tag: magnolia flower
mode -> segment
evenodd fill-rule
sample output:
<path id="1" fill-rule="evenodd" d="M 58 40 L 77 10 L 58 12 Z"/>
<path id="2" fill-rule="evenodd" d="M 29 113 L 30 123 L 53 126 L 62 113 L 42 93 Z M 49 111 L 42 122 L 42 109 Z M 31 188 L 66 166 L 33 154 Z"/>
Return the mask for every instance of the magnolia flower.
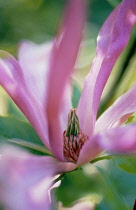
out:
<path id="1" fill-rule="evenodd" d="M 121 125 L 136 109 L 136 99 L 135 94 L 136 88 L 136 84 L 126 93 L 119 98 L 113 105 L 102 114 L 100 118 L 96 121 L 96 117 L 101 95 L 104 87 L 114 65 L 119 56 L 127 45 L 133 25 L 136 21 L 136 7 L 135 0 L 123 0 L 121 4 L 112 12 L 102 27 L 98 35 L 97 44 L 96 56 L 93 62 L 90 72 L 86 77 L 84 87 L 77 109 L 72 109 L 69 83 L 76 59 L 81 39 L 84 20 L 85 6 L 85 1 L 81 0 L 69 0 L 67 11 L 65 15 L 64 23 L 60 35 L 52 43 L 37 45 L 27 42 L 21 44 L 19 51 L 18 61 L 6 52 L 1 51 L 0 70 L 0 83 L 30 122 L 45 145 L 55 158 L 48 156 L 37 156 L 24 152 L 11 149 L 1 149 L 0 174 L 0 195 L 1 203 L 8 208 L 15 210 L 22 209 L 28 210 L 35 209 L 51 209 L 51 199 L 49 195 L 49 190 L 53 183 L 53 179 L 55 175 L 75 169 L 75 168 L 92 160 L 104 150 L 125 153 L 136 152 L 136 126 L 125 126 L 121 127 Z"/>

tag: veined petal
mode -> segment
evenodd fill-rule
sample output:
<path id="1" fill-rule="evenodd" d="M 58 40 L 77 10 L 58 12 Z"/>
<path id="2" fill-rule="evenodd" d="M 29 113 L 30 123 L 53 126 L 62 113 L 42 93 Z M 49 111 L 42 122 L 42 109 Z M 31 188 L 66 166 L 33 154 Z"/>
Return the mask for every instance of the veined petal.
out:
<path id="1" fill-rule="evenodd" d="M 49 130 L 50 142 L 52 150 L 54 154 L 58 159 L 63 160 L 63 132 L 61 123 L 60 114 L 64 109 L 65 99 L 64 100 L 65 90 L 69 83 L 71 73 L 73 72 L 74 67 L 81 39 L 84 20 L 85 8 L 84 10 L 85 5 L 85 1 L 79 0 L 69 0 L 67 10 L 65 15 L 64 24 L 63 24 L 60 36 L 55 39 L 52 54 L 52 60 L 50 68 L 49 82 L 48 93 L 48 101 L 47 110 L 49 125 Z M 68 112 L 62 113 L 67 116 Z M 65 127 L 67 123 L 66 121 Z"/>
<path id="2" fill-rule="evenodd" d="M 135 0 L 124 0 L 111 14 L 106 21 L 102 27 L 98 36 L 97 43 L 97 47 L 96 56 L 93 62 L 92 67 L 90 72 L 86 78 L 84 87 L 78 107 L 78 114 L 81 123 L 81 127 L 86 134 L 90 136 L 93 131 L 94 125 L 96 118 L 99 103 L 102 92 L 106 82 L 116 61 L 126 46 L 128 42 L 132 28 L 136 20 L 136 4 Z"/>
<path id="3" fill-rule="evenodd" d="M 134 112 L 136 112 L 136 82 L 131 88 L 131 89 L 117 99 L 112 106 L 111 106 L 100 116 L 96 122 L 95 127 L 95 133 L 102 132 L 100 131 L 113 127 L 111 126 L 116 126 L 121 124 L 127 120 L 131 115 Z"/>
<path id="4" fill-rule="evenodd" d="M 39 63 L 39 73 L 34 72 L 34 73 L 28 68 L 26 68 L 26 73 L 25 70 L 21 68 L 19 64 L 15 58 L 9 54 L 3 51 L 0 51 L 0 83 L 10 96 L 16 104 L 25 115 L 28 119 L 38 134 L 41 139 L 45 144 L 47 148 L 50 148 L 48 140 L 48 136 L 47 123 L 45 116 L 45 112 L 42 105 L 42 101 L 40 104 L 40 96 L 38 99 L 38 90 L 36 93 L 35 87 L 34 80 L 38 79 L 39 83 L 38 77 L 41 78 L 42 72 L 44 76 L 43 68 L 41 72 L 40 69 L 40 60 Z M 41 89 L 44 93 L 43 87 L 41 85 Z M 23 66 L 26 67 L 27 63 Z"/>
<path id="5" fill-rule="evenodd" d="M 118 127 L 103 131 L 99 136 L 97 139 L 97 143 L 105 150 L 114 152 L 119 153 L 136 153 L 136 126 L 134 125 L 129 125 L 131 126 Z"/>
<path id="6" fill-rule="evenodd" d="M 21 209 L 30 210 L 42 210 L 46 209 L 51 210 L 51 200 L 48 192 L 50 188 L 53 184 L 53 180 L 54 176 L 60 173 L 75 169 L 77 165 L 70 163 L 59 162 L 55 159 L 51 157 L 37 156 L 31 155 L 25 152 L 15 149 L 9 147 L 2 150 L 0 160 L 0 201 L 3 206 L 10 209 L 17 210 Z"/>

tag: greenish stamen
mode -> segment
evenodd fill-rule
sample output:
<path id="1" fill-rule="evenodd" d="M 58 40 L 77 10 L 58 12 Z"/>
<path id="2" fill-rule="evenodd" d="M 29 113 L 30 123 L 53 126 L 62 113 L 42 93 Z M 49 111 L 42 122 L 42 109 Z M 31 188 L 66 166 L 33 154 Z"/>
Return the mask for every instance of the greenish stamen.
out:
<path id="1" fill-rule="evenodd" d="M 74 136 L 78 136 L 79 132 L 80 132 L 80 128 L 79 121 L 78 117 L 76 113 L 76 109 L 72 109 L 69 114 L 68 117 L 68 123 L 66 132 L 66 136 L 69 137 L 72 135 Z"/>
<path id="2" fill-rule="evenodd" d="M 72 109 L 69 114 L 68 117 L 68 122 L 67 129 L 63 134 L 64 144 L 64 148 L 63 152 L 65 157 L 68 161 L 76 163 L 78 159 L 80 151 L 85 142 L 88 140 L 88 136 L 84 134 L 80 128 L 79 120 L 77 115 L 76 113 L 76 109 Z"/>

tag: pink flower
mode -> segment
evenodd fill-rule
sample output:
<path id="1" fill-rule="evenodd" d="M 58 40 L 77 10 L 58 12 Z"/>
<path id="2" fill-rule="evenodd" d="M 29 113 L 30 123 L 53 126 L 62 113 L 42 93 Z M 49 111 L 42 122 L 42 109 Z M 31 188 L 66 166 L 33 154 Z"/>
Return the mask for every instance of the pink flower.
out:
<path id="1" fill-rule="evenodd" d="M 54 176 L 61 173 L 73 170 L 80 165 L 87 163 L 97 156 L 104 150 L 127 153 L 136 151 L 136 126 L 120 126 L 136 109 L 136 99 L 135 94 L 136 88 L 136 84 L 126 93 L 119 98 L 110 108 L 105 111 L 100 118 L 96 122 L 96 117 L 100 99 L 103 89 L 114 65 L 116 61 L 126 46 L 128 42 L 132 27 L 136 21 L 136 7 L 135 0 L 124 0 L 110 15 L 102 27 L 98 36 L 96 57 L 94 59 L 90 73 L 86 77 L 83 91 L 78 106 L 76 110 L 72 109 L 69 83 L 76 59 L 82 35 L 83 23 L 84 25 L 85 1 L 81 0 L 69 0 L 68 6 L 61 33 L 53 42 L 39 46 L 28 42 L 22 43 L 19 50 L 18 61 L 6 52 L 1 51 L 0 70 L 0 83 L 21 110 L 25 115 L 32 125 L 47 148 L 56 158 L 44 156 L 40 157 L 23 152 L 5 149 L 1 150 L 0 173 L 0 195 L 1 203 L 7 207 L 14 210 L 23 209 L 27 210 L 36 209 L 51 209 L 51 202 L 49 198 L 48 191 L 52 185 L 52 181 Z M 67 117 L 70 111 L 69 120 Z"/>

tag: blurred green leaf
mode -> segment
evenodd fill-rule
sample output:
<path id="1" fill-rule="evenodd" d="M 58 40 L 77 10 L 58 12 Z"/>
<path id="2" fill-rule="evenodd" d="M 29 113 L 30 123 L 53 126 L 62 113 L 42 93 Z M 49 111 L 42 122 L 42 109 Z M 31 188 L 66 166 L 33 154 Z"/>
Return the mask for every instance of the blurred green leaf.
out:
<path id="1" fill-rule="evenodd" d="M 50 152 L 44 147 L 46 146 L 42 146 L 35 143 L 31 143 L 27 141 L 20 139 L 7 139 L 8 144 L 9 143 L 12 143 L 18 146 L 20 146 L 24 148 L 32 151 L 37 151 L 34 153 L 39 154 L 50 155 L 52 156 Z"/>
<path id="2" fill-rule="evenodd" d="M 132 123 L 136 123 L 136 111 L 132 116 L 131 124 Z M 131 118 L 131 117 L 130 116 L 130 118 Z"/>
<path id="3" fill-rule="evenodd" d="M 0 95 L 1 99 L 0 104 L 0 116 L 14 116 L 16 118 L 24 121 L 24 120 L 28 122 L 27 118 L 25 116 L 21 111 L 16 105 L 13 101 L 9 96 L 5 90 L 0 86 Z"/>
<path id="4" fill-rule="evenodd" d="M 13 101 L 7 94 L 7 115 L 9 116 L 13 116 L 13 117 L 23 121 L 27 121 L 28 122 L 27 118 L 25 116 Z"/>
<path id="5" fill-rule="evenodd" d="M 80 98 L 81 92 L 79 88 L 75 82 L 74 81 L 73 88 L 72 101 L 73 107 L 76 108 L 78 104 Z"/>
<path id="6" fill-rule="evenodd" d="M 39 1 L 33 0 L 11 0 L 13 1 L 7 0 L 1 0 L 0 3 L 0 42 L 7 42 L 16 43 L 20 41 L 20 40 L 29 39 L 38 42 L 43 42 L 53 36 L 56 32 L 56 28 L 57 28 L 61 12 L 65 2 L 64 0 L 57 0 L 59 1 L 55 2 L 52 0 L 48 1 L 40 0 Z"/>
<path id="7" fill-rule="evenodd" d="M 89 20 L 95 24 L 99 25 L 100 26 L 102 25 L 109 14 L 113 9 L 113 7 L 105 0 L 92 0 L 91 2 L 90 0 Z"/>
<path id="8" fill-rule="evenodd" d="M 109 165 L 108 173 L 110 178 L 112 181 L 117 190 L 117 192 L 123 200 L 124 204 L 127 206 L 127 210 L 131 210 L 133 209 L 134 201 L 136 197 L 136 175 L 134 174 L 128 173 L 117 167 L 115 166 L 117 166 L 115 161 L 110 161 L 112 160 L 108 161 Z"/>
<path id="9" fill-rule="evenodd" d="M 96 199 L 101 199 L 98 197 L 102 195 L 99 194 L 101 190 L 100 185 L 100 180 L 101 180 L 99 175 L 95 169 L 91 164 L 89 164 L 91 168 L 92 172 L 92 174 L 90 170 L 90 173 L 86 173 L 86 171 L 81 169 L 78 169 L 72 172 L 67 173 L 64 177 L 59 188 L 56 189 L 56 195 L 58 200 L 62 202 L 64 206 L 67 206 L 72 205 L 73 202 L 79 199 L 88 196 L 90 200 L 92 196 L 92 198 L 93 200 L 96 195 Z"/>
<path id="10" fill-rule="evenodd" d="M 61 183 L 60 187 L 56 189 L 56 195 L 58 200 L 62 202 L 64 206 L 70 206 L 77 200 L 81 198 L 86 198 L 92 202 L 96 205 L 95 210 L 121 210 L 119 209 L 128 210 L 132 210 L 136 194 L 136 175 L 128 173 L 124 171 L 117 167 L 115 161 L 111 160 L 104 160 L 93 164 L 89 164 L 85 165 L 82 169 L 78 169 L 72 172 L 65 174 Z M 119 159 L 116 156 L 115 159 Z M 125 161 L 125 157 L 124 158 Z"/>
<path id="11" fill-rule="evenodd" d="M 114 160 L 117 166 L 123 170 L 129 173 L 133 173 L 136 174 L 136 155 L 132 155 L 132 154 L 130 155 L 118 154 L 115 154 L 111 155 L 107 155 L 101 156 L 96 158 L 91 161 L 92 164 L 102 160 L 110 160 L 110 159 Z"/>
<path id="12" fill-rule="evenodd" d="M 107 161 L 102 161 L 98 162 L 95 164 L 98 170 L 103 178 L 101 185 L 101 187 L 103 183 L 103 198 L 100 203 L 97 204 L 95 210 L 116 210 L 114 209 L 119 210 L 121 209 L 126 210 L 132 210 L 136 196 L 136 184 L 135 179 L 136 181 L 136 176 L 135 174 L 131 174 L 124 171 L 118 167 L 117 166 L 115 161 L 111 160 Z"/>
<path id="13" fill-rule="evenodd" d="M 136 174 L 136 156 L 132 155 L 128 156 L 124 156 L 116 158 L 115 159 L 115 163 L 116 163 L 118 167 L 127 172 L 130 173 Z"/>
<path id="14" fill-rule="evenodd" d="M 103 199 L 105 203 L 105 209 L 115 210 L 119 210 L 124 209 L 122 210 L 127 210 L 127 208 L 125 204 L 124 203 L 117 186 L 106 171 L 100 167 L 97 166 L 97 170 L 99 171 L 103 178 L 103 191 L 104 199 Z"/>
<path id="15" fill-rule="evenodd" d="M 115 155 L 107 155 L 99 156 L 90 161 L 91 164 L 92 162 L 92 164 L 102 160 L 108 160 L 113 159 L 119 156 L 118 154 L 113 154 Z"/>
<path id="16" fill-rule="evenodd" d="M 7 116 L 9 117 L 0 117 L 0 142 L 1 144 L 8 143 L 12 143 L 12 144 L 20 146 L 28 150 L 37 154 L 44 154 L 49 153 L 46 148 L 44 144 L 43 144 L 35 131 L 29 123 L 24 121 L 19 120 L 11 116 Z"/>
<path id="17" fill-rule="evenodd" d="M 24 121 L 19 120 L 11 116 L 6 116 L 8 117 L 0 117 L 0 135 L 6 138 L 14 138 L 25 139 L 27 141 L 39 144 L 39 145 L 43 145 L 43 144 L 35 131 L 29 123 Z"/>
<path id="18" fill-rule="evenodd" d="M 135 68 L 136 64 L 136 53 L 131 59 L 129 62 L 129 64 L 126 71 L 125 72 L 119 85 L 116 91 L 114 98 L 117 98 L 128 90 L 133 85 L 136 80 Z"/>
<path id="19" fill-rule="evenodd" d="M 120 0 L 107 0 L 107 1 L 111 6 L 115 7 L 122 1 Z"/>

